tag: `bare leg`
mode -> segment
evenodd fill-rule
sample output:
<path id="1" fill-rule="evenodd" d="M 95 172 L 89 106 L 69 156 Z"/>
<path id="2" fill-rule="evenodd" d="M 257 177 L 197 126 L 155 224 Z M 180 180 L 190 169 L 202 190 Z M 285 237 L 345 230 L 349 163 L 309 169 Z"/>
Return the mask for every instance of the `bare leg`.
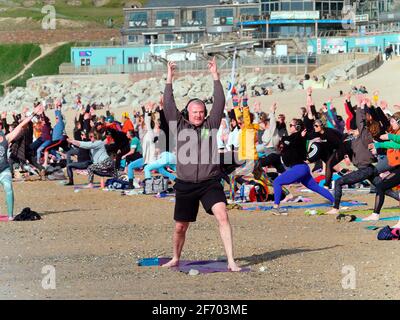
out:
<path id="1" fill-rule="evenodd" d="M 164 267 L 173 267 L 178 265 L 183 247 L 184 245 L 186 232 L 189 226 L 189 222 L 182 222 L 176 221 L 174 233 L 173 238 L 173 258 L 167 263 L 161 266 Z"/>
<path id="2" fill-rule="evenodd" d="M 215 204 L 212 208 L 214 215 L 218 222 L 219 226 L 220 235 L 224 246 L 225 251 L 228 261 L 228 268 L 232 271 L 239 271 L 242 269 L 237 266 L 234 260 L 233 255 L 233 246 L 232 231 L 227 212 L 225 203 L 222 202 Z"/>
<path id="3" fill-rule="evenodd" d="M 400 219 L 397 224 L 392 227 L 392 228 L 397 229 L 395 228 L 400 228 Z"/>
<path id="4" fill-rule="evenodd" d="M 379 219 L 379 214 L 375 213 L 373 213 L 367 217 L 362 219 L 362 221 L 378 221 Z"/>
<path id="5" fill-rule="evenodd" d="M 281 203 L 285 203 L 294 199 L 294 198 L 293 194 L 289 193 L 290 194 L 287 194 L 285 198 L 281 201 Z"/>
<path id="6" fill-rule="evenodd" d="M 46 168 L 48 165 L 48 157 L 49 153 L 50 152 L 46 151 L 44 153 L 44 161 L 43 166 Z"/>
<path id="7" fill-rule="evenodd" d="M 339 209 L 333 208 L 332 209 L 326 212 L 326 214 L 335 215 L 339 213 Z"/>

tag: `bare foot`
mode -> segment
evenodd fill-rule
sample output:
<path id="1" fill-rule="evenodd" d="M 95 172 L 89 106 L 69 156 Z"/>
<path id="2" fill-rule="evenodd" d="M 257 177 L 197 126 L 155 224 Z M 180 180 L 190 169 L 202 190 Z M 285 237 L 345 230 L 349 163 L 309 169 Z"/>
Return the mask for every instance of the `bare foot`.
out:
<path id="1" fill-rule="evenodd" d="M 84 188 L 89 189 L 93 189 L 94 187 L 95 186 L 91 183 L 89 183 L 89 184 L 84 187 Z"/>
<path id="2" fill-rule="evenodd" d="M 228 270 L 232 271 L 233 272 L 237 272 L 241 271 L 241 268 L 237 266 L 235 262 L 231 262 L 233 263 L 228 263 Z"/>
<path id="3" fill-rule="evenodd" d="M 364 221 L 378 221 L 379 219 L 379 214 L 373 213 L 371 215 L 361 220 Z"/>
<path id="4" fill-rule="evenodd" d="M 167 268 L 174 267 L 179 265 L 179 260 L 175 259 L 171 259 L 170 261 L 162 265 L 162 267 Z"/>
<path id="5" fill-rule="evenodd" d="M 339 214 L 339 209 L 333 208 L 332 209 L 326 212 L 326 214 L 331 215 L 335 215 Z"/>
<path id="6" fill-rule="evenodd" d="M 291 194 L 289 194 L 280 202 L 284 203 L 294 199 L 294 196 Z"/>

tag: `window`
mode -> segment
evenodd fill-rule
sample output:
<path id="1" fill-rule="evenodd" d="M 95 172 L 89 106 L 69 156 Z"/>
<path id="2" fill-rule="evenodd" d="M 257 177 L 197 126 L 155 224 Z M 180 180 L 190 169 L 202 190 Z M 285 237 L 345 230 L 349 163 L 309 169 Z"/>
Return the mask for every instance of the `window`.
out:
<path id="1" fill-rule="evenodd" d="M 214 15 L 213 24 L 216 25 L 233 25 L 233 9 L 217 9 L 214 11 Z"/>
<path id="2" fill-rule="evenodd" d="M 214 12 L 214 16 L 215 18 L 226 17 L 233 17 L 233 9 L 216 9 Z"/>
<path id="3" fill-rule="evenodd" d="M 135 13 L 131 13 L 129 19 L 131 21 L 147 21 L 147 12 L 133 12 Z"/>
<path id="4" fill-rule="evenodd" d="M 175 41 L 175 35 L 173 34 L 165 34 L 164 37 L 164 41 L 168 42 Z"/>
<path id="5" fill-rule="evenodd" d="M 114 65 L 116 64 L 116 57 L 107 57 L 106 60 L 106 65 L 111 65 L 109 66 Z"/>
<path id="6" fill-rule="evenodd" d="M 184 26 L 196 26 L 205 25 L 206 23 L 206 11 L 201 9 L 191 10 L 187 9 L 189 10 L 182 10 L 182 16 L 181 18 L 183 27 Z"/>
<path id="7" fill-rule="evenodd" d="M 134 12 L 129 15 L 129 26 L 130 28 L 147 27 L 147 13 L 145 12 Z"/>
<path id="8" fill-rule="evenodd" d="M 264 4 L 263 2 L 262 6 L 262 10 L 261 8 L 263 15 L 264 13 L 268 13 L 270 12 L 270 8 L 269 4 Z"/>
<path id="9" fill-rule="evenodd" d="M 304 2 L 304 10 L 307 11 L 313 11 L 313 2 Z"/>
<path id="10" fill-rule="evenodd" d="M 290 11 L 290 2 L 281 2 L 281 10 L 284 11 Z"/>
<path id="11" fill-rule="evenodd" d="M 241 8 L 240 10 L 240 14 L 243 15 L 255 16 L 259 15 L 259 9 L 257 8 Z"/>
<path id="12" fill-rule="evenodd" d="M 128 64 L 137 64 L 138 62 L 138 57 L 128 57 Z"/>
<path id="13" fill-rule="evenodd" d="M 159 11 L 161 12 L 157 12 L 156 15 L 155 27 L 171 27 L 175 26 L 175 13 L 172 11 Z"/>
<path id="14" fill-rule="evenodd" d="M 156 20 L 161 20 L 165 19 L 169 20 L 170 19 L 174 19 L 175 17 L 175 13 L 172 11 L 161 11 L 156 13 Z"/>
<path id="15" fill-rule="evenodd" d="M 128 42 L 139 42 L 139 36 L 137 35 L 129 35 L 128 38 Z"/>
<path id="16" fill-rule="evenodd" d="M 291 5 L 291 10 L 294 11 L 303 11 L 303 2 L 292 2 Z"/>

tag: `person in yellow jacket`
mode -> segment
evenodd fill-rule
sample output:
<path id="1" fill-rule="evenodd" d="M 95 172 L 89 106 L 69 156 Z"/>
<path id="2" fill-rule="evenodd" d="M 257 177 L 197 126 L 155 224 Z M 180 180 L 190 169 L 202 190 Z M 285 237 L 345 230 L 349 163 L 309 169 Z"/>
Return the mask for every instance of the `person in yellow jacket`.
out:
<path id="1" fill-rule="evenodd" d="M 230 200 L 234 200 L 235 191 L 237 182 L 242 184 L 246 181 L 241 177 L 245 176 L 249 176 L 253 174 L 258 166 L 258 154 L 256 149 L 257 141 L 258 124 L 253 124 L 253 116 L 250 112 L 247 102 L 247 96 L 244 97 L 242 107 L 239 106 L 239 100 L 236 95 L 233 99 L 234 112 L 239 128 L 239 137 L 238 160 L 244 163 L 232 173 L 230 177 L 231 182 L 230 185 Z M 261 173 L 257 173 L 256 179 L 260 178 Z"/>
<path id="2" fill-rule="evenodd" d="M 240 129 L 239 134 L 239 146 L 238 155 L 239 161 L 247 160 L 251 160 L 253 161 L 258 160 L 258 154 L 256 149 L 257 141 L 258 124 L 253 124 L 253 117 L 250 112 L 249 107 L 247 103 L 247 97 L 243 97 L 243 106 L 241 109 L 239 105 L 234 106 L 234 110 L 238 125 Z"/>

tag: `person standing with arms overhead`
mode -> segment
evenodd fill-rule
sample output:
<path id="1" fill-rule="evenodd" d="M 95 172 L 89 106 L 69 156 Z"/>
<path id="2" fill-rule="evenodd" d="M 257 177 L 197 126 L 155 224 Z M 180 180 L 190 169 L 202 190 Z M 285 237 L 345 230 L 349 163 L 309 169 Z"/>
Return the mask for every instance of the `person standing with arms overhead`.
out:
<path id="1" fill-rule="evenodd" d="M 231 271 L 240 271 L 233 258 L 233 246 L 232 231 L 226 207 L 226 197 L 220 181 L 221 173 L 216 135 L 222 119 L 225 105 L 225 97 L 217 69 L 215 56 L 207 65 L 214 81 L 214 102 L 208 118 L 206 118 L 206 105 L 199 99 L 191 99 L 187 105 L 183 114 L 177 109 L 173 94 L 172 82 L 176 65 L 173 61 L 168 63 L 167 81 L 164 93 L 164 114 L 171 127 L 171 122 L 175 122 L 177 126 L 177 179 L 174 187 L 176 191 L 176 198 L 174 215 L 175 227 L 173 238 L 173 258 L 162 267 L 171 267 L 179 265 L 180 258 L 189 224 L 196 221 L 200 201 L 208 214 L 213 214 L 219 225 L 219 230 L 227 257 L 228 267 Z"/>
<path id="2" fill-rule="evenodd" d="M 44 109 L 41 104 L 35 107 L 32 114 L 19 123 L 17 127 L 9 133 L 7 134 L 0 130 L 0 183 L 4 189 L 7 208 L 8 220 L 11 221 L 15 218 L 13 216 L 14 208 L 14 193 L 12 185 L 12 178 L 11 169 L 8 160 L 8 150 L 9 144 L 13 142 L 21 133 L 23 131 L 23 127 L 32 121 L 37 115 L 41 115 Z"/>

